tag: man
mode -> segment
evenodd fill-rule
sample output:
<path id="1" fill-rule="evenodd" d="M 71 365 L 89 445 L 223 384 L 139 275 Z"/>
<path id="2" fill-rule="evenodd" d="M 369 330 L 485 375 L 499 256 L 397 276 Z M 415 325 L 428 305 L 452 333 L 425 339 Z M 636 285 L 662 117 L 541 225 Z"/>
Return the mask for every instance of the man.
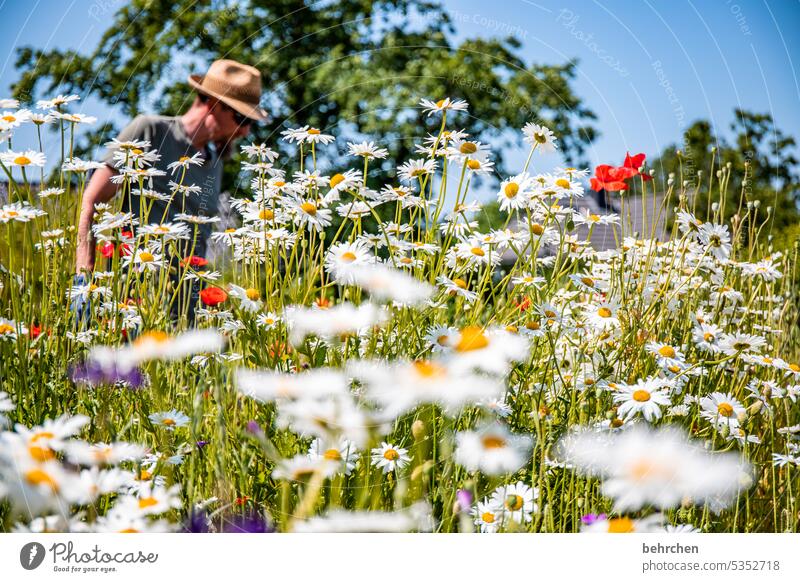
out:
<path id="1" fill-rule="evenodd" d="M 167 202 L 154 201 L 150 212 L 151 222 L 158 222 L 167 209 L 168 213 L 163 222 L 170 222 L 175 214 L 182 212 L 200 215 L 213 216 L 217 214 L 222 174 L 222 160 L 238 139 L 248 136 L 251 122 L 268 119 L 266 113 L 259 105 L 261 94 L 261 75 L 257 69 L 231 60 L 216 60 L 210 67 L 206 75 L 190 75 L 187 82 L 198 92 L 192 104 L 183 115 L 175 117 L 147 115 L 138 117 L 122 131 L 118 138 L 120 142 L 142 140 L 150 142 L 150 147 L 157 150 L 161 157 L 154 165 L 157 169 L 164 171 L 165 175 L 152 177 L 152 189 L 163 194 L 171 193 L 170 181 L 179 182 L 181 174 L 174 176 L 167 170 L 167 165 L 180 159 L 198 154 L 204 159 L 202 165 L 190 165 L 186 168 L 183 185 L 200 187 L 200 193 L 186 195 L 184 206 L 182 194 L 175 194 L 176 201 L 167 207 Z M 95 171 L 84 193 L 78 229 L 78 239 L 76 255 L 76 284 L 86 284 L 95 262 L 95 242 L 91 231 L 95 204 L 110 201 L 120 187 L 110 179 L 118 173 L 114 166 L 114 148 L 103 158 L 106 166 Z M 202 225 L 193 255 L 204 256 L 211 229 L 210 225 Z M 140 196 L 127 197 L 123 202 L 123 211 L 139 214 Z M 88 314 L 85 306 L 77 305 L 79 319 Z"/>

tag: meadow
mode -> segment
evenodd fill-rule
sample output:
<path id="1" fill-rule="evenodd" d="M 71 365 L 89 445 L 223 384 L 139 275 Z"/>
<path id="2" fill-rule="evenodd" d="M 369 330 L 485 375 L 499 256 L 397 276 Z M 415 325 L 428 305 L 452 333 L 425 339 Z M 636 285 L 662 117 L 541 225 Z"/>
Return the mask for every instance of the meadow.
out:
<path id="1" fill-rule="evenodd" d="M 482 209 L 469 190 L 477 176 L 494 174 L 491 148 L 457 129 L 468 104 L 460 100 L 420 101 L 430 123 L 409 160 L 398 160 L 393 182 L 376 183 L 369 171 L 387 156 L 379 141 L 342 144 L 316 127 L 288 128 L 281 137 L 295 153 L 280 157 L 274 143 L 242 146 L 250 189 L 232 202 L 238 224 L 213 233 L 214 261 L 193 253 L 201 226 L 220 222 L 217 216 L 149 212 L 156 199 L 178 207 L 200 187 L 184 182 L 186 167 L 205 162 L 198 156 L 163 161 L 148 142 L 113 142 L 120 195 L 96 209 L 93 230 L 98 250 L 94 272 L 75 279 L 76 222 L 88 175 L 99 163 L 73 158 L 74 132 L 94 118 L 69 112 L 78 96 L 59 96 L 29 109 L 2 99 L 0 164 L 10 196 L 0 213 L 0 531 L 189 532 L 421 531 L 444 532 L 796 532 L 800 521 L 800 354 L 795 254 L 773 250 L 767 230 L 772 210 L 749 201 L 743 188 L 733 220 L 723 223 L 730 179 L 748 168 L 706 167 L 700 179 L 718 197 L 704 222 L 694 204 L 697 182 L 684 176 L 654 176 L 643 155 L 625 156 L 624 164 L 536 173 L 537 159 L 558 149 L 558 135 L 533 122 L 520 129 L 530 154 L 518 174 L 503 177 L 495 193 L 506 224 L 481 232 L 477 219 Z M 30 123 L 61 138 L 61 158 L 49 182 L 35 189 L 31 181 L 47 181 L 41 144 L 16 144 L 13 130 Z M 659 201 L 656 222 L 670 225 L 663 233 L 634 231 L 629 210 L 633 197 Z M 592 189 L 611 193 L 618 212 L 593 213 L 573 206 Z M 316 162 L 338 148 L 347 152 L 351 165 L 323 175 Z M 588 239 L 598 224 L 613 228 L 614 248 L 596 251 Z M 149 181 L 161 171 L 172 175 L 172 191 L 154 192 Z M 123 199 L 141 197 L 139 215 L 120 211 Z"/>

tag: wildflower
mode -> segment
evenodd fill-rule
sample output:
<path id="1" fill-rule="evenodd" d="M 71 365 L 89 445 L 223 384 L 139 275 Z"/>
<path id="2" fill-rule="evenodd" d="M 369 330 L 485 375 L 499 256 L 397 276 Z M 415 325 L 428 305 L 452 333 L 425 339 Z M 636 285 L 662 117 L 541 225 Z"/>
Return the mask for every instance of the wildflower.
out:
<path id="1" fill-rule="evenodd" d="M 368 159 L 384 159 L 388 154 L 388 150 L 376 147 L 373 141 L 357 143 L 348 142 L 348 154 L 354 156 L 359 156 Z"/>
<path id="2" fill-rule="evenodd" d="M 744 333 L 737 332 L 730 334 L 723 334 L 719 340 L 719 348 L 724 353 L 732 356 L 747 352 L 751 352 L 758 353 L 762 347 L 766 346 L 766 341 L 763 337 Z"/>
<path id="3" fill-rule="evenodd" d="M 215 306 L 226 301 L 229 295 L 222 289 L 218 287 L 208 287 L 199 292 L 200 298 L 204 305 Z"/>
<path id="4" fill-rule="evenodd" d="M 294 221 L 298 226 L 308 228 L 309 230 L 314 229 L 320 232 L 331 223 L 331 210 L 320 208 L 317 202 L 307 199 L 300 199 L 291 208 L 293 213 Z"/>
<path id="5" fill-rule="evenodd" d="M 628 189 L 628 184 L 624 181 L 636 175 L 638 171 L 631 168 L 620 167 L 616 167 L 608 165 L 600 165 L 595 168 L 595 177 L 590 179 L 591 188 L 596 191 L 604 190 L 609 191 L 619 191 Z"/>
<path id="6" fill-rule="evenodd" d="M 747 469 L 747 465 L 736 454 L 708 453 L 700 446 L 690 443 L 677 428 L 654 430 L 639 426 L 624 431 L 601 435 L 587 430 L 566 437 L 560 442 L 564 458 L 583 472 L 603 478 L 602 493 L 614 499 L 614 508 L 619 511 L 635 511 L 646 505 L 664 509 L 677 507 L 686 497 L 699 504 L 715 499 L 728 502 L 734 498 L 740 486 L 740 477 Z"/>
<path id="7" fill-rule="evenodd" d="M 557 147 L 556 143 L 557 139 L 552 131 L 547 127 L 529 122 L 523 126 L 522 131 L 525 137 L 525 141 L 539 148 L 543 153 L 555 151 Z"/>
<path id="8" fill-rule="evenodd" d="M 21 109 L 16 111 L 3 111 L 0 115 L 0 130 L 7 130 L 19 127 L 25 122 L 30 121 L 31 115 L 30 111 L 26 109 Z M 4 158 L 3 161 L 6 163 Z"/>
<path id="9" fill-rule="evenodd" d="M 530 522 L 532 518 L 532 513 L 537 511 L 537 506 L 534 499 L 538 494 L 538 488 L 533 488 L 522 482 L 518 482 L 514 484 L 499 486 L 492 494 L 491 499 L 494 505 L 502 508 L 505 517 L 507 516 L 518 523 L 523 523 Z"/>
<path id="10" fill-rule="evenodd" d="M 325 460 L 335 467 L 335 472 L 350 475 L 355 468 L 360 453 L 354 443 L 346 439 L 341 439 L 337 442 L 331 445 L 327 444 L 323 439 L 315 438 L 312 442 L 307 456 L 314 461 Z"/>
<path id="11" fill-rule="evenodd" d="M 88 359 L 107 370 L 113 371 L 115 367 L 122 373 L 149 360 L 164 360 L 168 361 L 179 360 L 193 354 L 209 352 L 216 353 L 221 351 L 225 344 L 225 339 L 218 331 L 210 329 L 195 329 L 171 336 L 161 331 L 150 331 L 142 333 L 130 344 L 117 348 L 99 345 L 94 346 L 90 351 Z"/>
<path id="12" fill-rule="evenodd" d="M 616 383 L 616 389 L 613 395 L 615 403 L 619 404 L 617 414 L 627 420 L 641 413 L 648 422 L 659 419 L 662 415 L 661 406 L 666 406 L 671 403 L 668 391 L 663 380 L 656 378 L 638 380 L 636 384 L 631 385 Z"/>
<path id="13" fill-rule="evenodd" d="M 319 143 L 327 144 L 332 142 L 335 138 L 333 136 L 321 133 L 319 129 L 313 128 L 306 125 L 300 128 L 284 130 L 281 134 L 285 140 L 291 143 L 295 142 L 299 144 L 310 143 L 314 144 Z"/>
<path id="14" fill-rule="evenodd" d="M 167 165 L 167 169 L 174 175 L 179 170 L 187 170 L 191 165 L 202 166 L 204 162 L 202 155 L 198 152 L 190 156 L 183 156 L 178 160 Z"/>
<path id="15" fill-rule="evenodd" d="M 15 341 L 19 335 L 28 335 L 28 328 L 22 324 L 9 319 L 7 319 L 0 317 L 0 341 Z"/>
<path id="16" fill-rule="evenodd" d="M 414 159 L 405 163 L 397 168 L 397 174 L 400 179 L 405 182 L 409 182 L 422 178 L 435 172 L 437 164 L 436 160 L 430 159 Z"/>
<path id="17" fill-rule="evenodd" d="M 500 210 L 507 212 L 527 208 L 530 202 L 530 190 L 531 182 L 528 173 L 522 173 L 507 179 L 501 182 L 499 191 L 497 193 L 497 199 L 500 205 Z"/>
<path id="18" fill-rule="evenodd" d="M 649 174 L 640 172 L 646 158 L 646 154 L 641 153 L 631 156 L 629 152 L 627 153 L 622 167 L 637 170 L 637 175 L 641 176 L 644 181 L 649 181 L 653 178 Z"/>
<path id="19" fill-rule="evenodd" d="M 410 460 L 407 449 L 394 446 L 384 441 L 380 447 L 371 449 L 371 464 L 386 473 L 402 469 Z"/>
<path id="20" fill-rule="evenodd" d="M 37 108 L 42 109 L 59 109 L 69 103 L 79 100 L 80 96 L 73 94 L 67 96 L 60 94 L 51 100 L 41 100 L 37 101 Z"/>
<path id="21" fill-rule="evenodd" d="M 34 167 L 42 167 L 45 165 L 46 161 L 44 154 L 32 150 L 28 150 L 23 152 L 18 152 L 8 151 L 0 154 L 0 160 L 7 166 L 24 168 L 29 166 Z"/>
<path id="22" fill-rule="evenodd" d="M 243 309 L 249 312 L 255 312 L 260 310 L 262 306 L 262 303 L 260 299 L 260 292 L 256 289 L 251 287 L 246 289 L 237 285 L 229 284 L 229 292 L 231 296 L 240 301 L 240 304 Z"/>
<path id="23" fill-rule="evenodd" d="M 148 418 L 155 425 L 163 427 L 170 431 L 186 426 L 189 422 L 190 418 L 183 413 L 173 409 L 169 411 L 150 414 Z"/>
<path id="24" fill-rule="evenodd" d="M 4 413 L 11 411 L 15 409 L 15 405 L 7 393 L 3 391 L 0 391 L 0 428 L 2 428 L 8 424 L 8 419 Z"/>
<path id="25" fill-rule="evenodd" d="M 624 516 L 612 518 L 608 518 L 605 514 L 601 514 L 591 523 L 581 528 L 581 533 L 606 533 L 610 534 L 631 533 L 657 533 L 663 530 L 660 525 L 664 517 L 660 514 L 654 514 L 640 519 L 636 519 Z"/>
<path id="26" fill-rule="evenodd" d="M 306 336 L 312 334 L 328 339 L 339 338 L 382 323 L 386 318 L 386 313 L 376 305 L 367 302 L 357 306 L 347 303 L 343 303 L 327 309 L 308 309 L 296 306 L 287 308 L 284 314 L 287 323 L 290 329 L 290 338 L 293 343 L 299 343 Z"/>
<path id="27" fill-rule="evenodd" d="M 484 499 L 482 502 L 478 502 L 471 512 L 474 518 L 475 525 L 479 526 L 481 533 L 495 533 L 503 524 L 504 513 L 502 508 L 502 504 L 498 504 L 495 500 Z"/>
<path id="28" fill-rule="evenodd" d="M 698 236 L 702 244 L 706 245 L 711 254 L 718 260 L 722 261 L 728 259 L 731 249 L 730 236 L 727 225 L 717 225 L 709 223 L 704 223 L 699 229 Z"/>
<path id="29" fill-rule="evenodd" d="M 489 475 L 496 475 L 512 473 L 519 469 L 527 462 L 533 442 L 532 437 L 525 435 L 512 435 L 505 426 L 498 424 L 491 424 L 474 431 L 460 432 L 456 434 L 456 440 L 455 461 L 470 471 L 479 470 Z"/>
<path id="30" fill-rule="evenodd" d="M 435 113 L 450 111 L 467 111 L 468 105 L 466 101 L 459 99 L 452 100 L 448 97 L 435 102 L 425 99 L 421 99 L 420 102 L 424 112 L 427 112 L 427 116 L 431 116 Z"/>
<path id="31" fill-rule="evenodd" d="M 278 155 L 275 151 L 268 147 L 265 143 L 260 144 L 250 144 L 241 146 L 242 151 L 251 158 L 255 158 L 262 161 L 273 162 L 277 159 Z"/>
<path id="32" fill-rule="evenodd" d="M 714 392 L 700 399 L 701 415 L 719 427 L 727 427 L 730 429 L 734 429 L 738 427 L 741 419 L 745 417 L 746 411 L 743 405 L 736 399 L 730 395 L 720 392 Z"/>

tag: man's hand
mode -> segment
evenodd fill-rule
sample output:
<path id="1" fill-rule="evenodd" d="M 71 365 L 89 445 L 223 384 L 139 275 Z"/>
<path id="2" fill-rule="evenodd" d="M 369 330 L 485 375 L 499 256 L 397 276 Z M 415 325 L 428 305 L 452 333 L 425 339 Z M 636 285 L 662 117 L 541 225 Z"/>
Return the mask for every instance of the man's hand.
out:
<path id="1" fill-rule="evenodd" d="M 111 200 L 116 192 L 118 186 L 109 180 L 117 172 L 110 167 L 106 166 L 95 171 L 84 192 L 78 228 L 76 256 L 76 274 L 86 272 L 91 273 L 94 267 L 95 257 L 95 248 L 94 239 L 91 228 L 93 221 L 95 204 Z"/>

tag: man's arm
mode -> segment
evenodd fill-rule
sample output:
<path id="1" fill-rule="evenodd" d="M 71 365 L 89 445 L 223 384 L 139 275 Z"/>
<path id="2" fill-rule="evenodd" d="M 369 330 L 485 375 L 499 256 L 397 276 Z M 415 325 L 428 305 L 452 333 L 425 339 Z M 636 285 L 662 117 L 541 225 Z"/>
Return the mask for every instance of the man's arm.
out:
<path id="1" fill-rule="evenodd" d="M 93 223 L 94 209 L 95 204 L 110 201 L 117 191 L 118 186 L 109 180 L 118 172 L 106 165 L 94 172 L 84 192 L 78 227 L 78 231 L 76 255 L 76 273 L 91 272 L 94 266 L 95 258 L 95 246 L 93 234 L 91 228 Z"/>

